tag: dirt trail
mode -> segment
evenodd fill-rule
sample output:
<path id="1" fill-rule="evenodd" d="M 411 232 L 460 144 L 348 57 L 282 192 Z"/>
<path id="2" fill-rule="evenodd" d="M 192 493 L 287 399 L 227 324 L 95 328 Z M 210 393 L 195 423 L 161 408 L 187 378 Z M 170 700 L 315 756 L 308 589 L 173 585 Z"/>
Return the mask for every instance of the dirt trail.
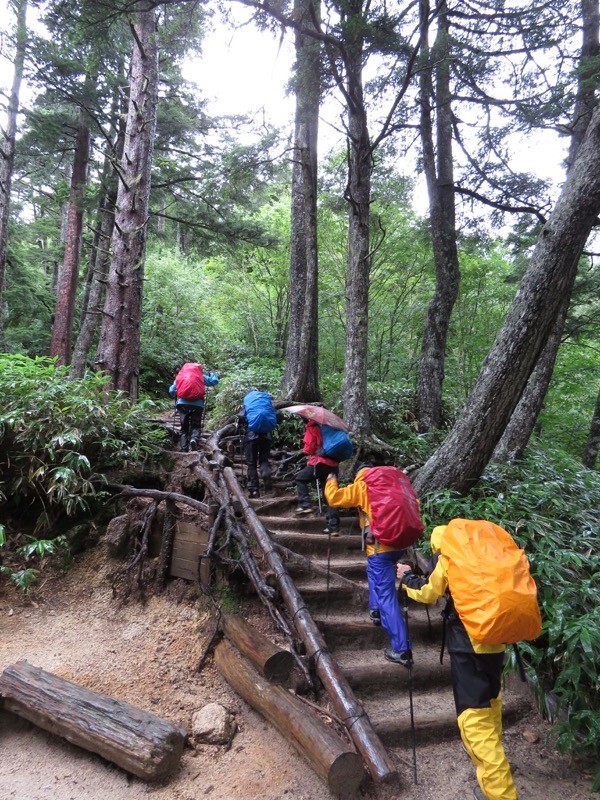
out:
<path id="1" fill-rule="evenodd" d="M 34 605 L 2 584 L 0 588 L 0 669 L 21 659 L 85 686 L 126 701 L 189 728 L 192 713 L 214 699 L 222 703 L 234 713 L 240 728 L 229 750 L 206 745 L 198 753 L 187 747 L 178 772 L 167 785 L 148 785 L 99 758 L 6 713 L 0 711 L 0 800 L 132 800 L 150 795 L 158 800 L 195 800 L 206 797 L 215 800 L 274 800 L 287 797 L 297 800 L 329 800 L 333 797 L 293 748 L 229 689 L 210 663 L 199 675 L 195 669 L 213 625 L 210 615 L 198 601 L 176 603 L 175 586 L 165 595 L 149 599 L 145 605 L 133 601 L 123 606 L 113 599 L 107 576 L 110 570 L 102 546 L 79 557 L 67 575 L 46 580 Z M 544 742 L 548 728 L 533 711 L 508 731 L 505 743 L 523 800 L 593 799 L 589 791 L 591 774 L 582 774 Z M 400 789 L 366 788 L 361 797 L 433 800 L 463 800 L 471 797 L 473 770 L 456 737 L 440 743 L 430 742 L 418 747 L 419 786 L 410 784 L 410 749 L 398 755 L 401 773 L 406 777 Z M 250 602 L 245 615 L 259 626 L 265 625 Z M 399 697 L 396 707 L 401 715 L 409 713 L 406 697 Z M 427 702 L 426 694 L 415 691 L 415 706 Z"/>

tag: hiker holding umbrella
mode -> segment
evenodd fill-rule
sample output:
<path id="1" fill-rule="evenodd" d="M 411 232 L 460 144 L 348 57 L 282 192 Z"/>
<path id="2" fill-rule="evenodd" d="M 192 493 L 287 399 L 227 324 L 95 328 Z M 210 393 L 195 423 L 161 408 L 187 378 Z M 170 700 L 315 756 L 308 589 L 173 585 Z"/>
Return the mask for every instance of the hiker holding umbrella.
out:
<path id="1" fill-rule="evenodd" d="M 313 510 L 309 495 L 309 484 L 316 482 L 318 491 L 330 473 L 337 475 L 339 470 L 339 462 L 348 456 L 334 445 L 328 451 L 324 437 L 346 441 L 352 446 L 346 432 L 346 425 L 336 414 L 322 407 L 311 405 L 295 405 L 283 410 L 300 415 L 307 422 L 303 440 L 303 451 L 308 457 L 307 466 L 300 470 L 295 477 L 298 504 L 297 513 L 309 513 Z M 327 524 L 324 532 L 336 537 L 340 534 L 340 518 L 338 509 L 326 506 L 325 513 Z"/>

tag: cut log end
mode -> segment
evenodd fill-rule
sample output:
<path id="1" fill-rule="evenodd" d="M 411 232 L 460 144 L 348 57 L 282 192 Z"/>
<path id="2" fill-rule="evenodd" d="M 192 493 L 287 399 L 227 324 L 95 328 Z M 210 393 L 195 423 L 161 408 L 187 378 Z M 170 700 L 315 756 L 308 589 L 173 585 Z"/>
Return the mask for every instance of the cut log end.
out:
<path id="1" fill-rule="evenodd" d="M 264 676 L 268 681 L 276 683 L 286 683 L 289 681 L 294 665 L 293 655 L 287 651 L 282 651 L 271 656 L 264 665 Z"/>
<path id="2" fill-rule="evenodd" d="M 354 794 L 358 789 L 367 776 L 361 757 L 357 753 L 349 752 L 344 752 L 338 756 L 330 768 L 327 781 L 330 791 L 337 795 L 341 795 Z"/>

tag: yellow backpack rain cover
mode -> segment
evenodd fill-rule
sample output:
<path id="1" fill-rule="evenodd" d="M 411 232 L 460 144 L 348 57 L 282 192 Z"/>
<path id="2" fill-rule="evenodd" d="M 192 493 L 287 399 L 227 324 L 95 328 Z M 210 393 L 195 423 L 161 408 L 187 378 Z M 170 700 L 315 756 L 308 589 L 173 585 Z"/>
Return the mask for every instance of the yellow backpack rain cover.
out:
<path id="1" fill-rule="evenodd" d="M 456 610 L 471 639 L 482 644 L 499 645 L 534 639 L 540 634 L 542 624 L 537 599 L 537 588 L 530 574 L 527 557 L 505 530 L 491 522 L 483 520 L 452 519 L 447 525 L 441 540 L 441 553 L 448 561 L 448 583 Z"/>

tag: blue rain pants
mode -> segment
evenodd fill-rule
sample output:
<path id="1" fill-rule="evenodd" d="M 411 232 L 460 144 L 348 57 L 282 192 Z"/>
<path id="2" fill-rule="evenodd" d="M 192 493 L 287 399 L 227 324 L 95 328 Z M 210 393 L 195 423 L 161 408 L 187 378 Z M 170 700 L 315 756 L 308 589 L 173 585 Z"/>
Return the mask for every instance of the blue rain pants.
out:
<path id="1" fill-rule="evenodd" d="M 399 604 L 396 589 L 395 564 L 404 557 L 406 551 L 389 551 L 370 555 L 367 559 L 367 572 L 369 595 L 369 610 L 379 609 L 382 627 L 390 638 L 392 649 L 398 652 L 402 652 L 411 648 L 407 635 L 406 627 Z"/>

